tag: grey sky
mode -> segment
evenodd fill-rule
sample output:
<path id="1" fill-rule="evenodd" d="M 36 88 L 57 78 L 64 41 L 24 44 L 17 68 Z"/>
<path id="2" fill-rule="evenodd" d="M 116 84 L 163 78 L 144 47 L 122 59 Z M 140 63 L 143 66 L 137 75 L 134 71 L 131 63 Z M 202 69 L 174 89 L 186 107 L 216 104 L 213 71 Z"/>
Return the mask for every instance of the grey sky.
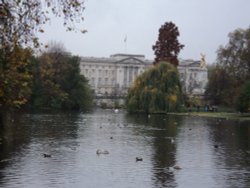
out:
<path id="1" fill-rule="evenodd" d="M 228 33 L 238 28 L 246 28 L 250 26 L 250 0 L 86 0 L 85 6 L 86 8 L 84 15 L 85 19 L 84 22 L 76 24 L 79 29 L 83 28 L 89 31 L 85 34 L 70 32 L 66 32 L 58 18 L 50 22 L 46 28 L 46 33 L 40 36 L 43 42 L 56 41 L 61 42 L 65 45 L 66 49 L 75 55 L 86 56 L 107 57 L 112 54 L 119 53 L 123 53 L 144 54 L 147 59 L 154 59 L 154 54 L 151 48 L 158 36 L 158 29 L 167 21 L 171 21 L 175 23 L 179 29 L 180 33 L 179 42 L 185 45 L 179 56 L 180 58 L 189 59 L 200 59 L 200 53 L 206 54 L 206 60 L 210 63 L 214 62 L 216 58 L 216 51 L 220 45 L 225 45 L 228 41 Z M 127 37 L 127 43 L 123 42 L 126 35 Z"/>

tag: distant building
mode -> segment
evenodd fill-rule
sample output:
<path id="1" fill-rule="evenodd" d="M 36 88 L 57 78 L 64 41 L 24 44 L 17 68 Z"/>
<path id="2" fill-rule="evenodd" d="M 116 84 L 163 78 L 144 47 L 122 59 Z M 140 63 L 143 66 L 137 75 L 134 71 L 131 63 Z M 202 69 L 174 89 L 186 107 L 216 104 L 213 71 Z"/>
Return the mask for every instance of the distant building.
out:
<path id="1" fill-rule="evenodd" d="M 151 61 L 145 59 L 143 55 L 117 54 L 112 55 L 108 58 L 82 57 L 80 62 L 81 69 L 81 73 L 89 80 L 89 83 L 94 92 L 96 96 L 122 96 L 126 95 L 128 89 L 131 85 L 137 76 L 138 75 L 145 71 L 148 67 L 152 65 Z"/>
<path id="2" fill-rule="evenodd" d="M 208 80 L 208 71 L 206 66 L 203 61 L 203 65 L 201 62 L 202 61 L 195 61 L 190 59 L 188 60 L 184 60 L 180 59 L 178 69 L 183 90 L 187 95 L 192 96 L 203 96 L 205 92 L 205 90 Z"/>
<path id="3" fill-rule="evenodd" d="M 141 74 L 147 69 L 152 66 L 153 61 L 145 59 L 145 55 L 123 54 L 115 54 L 107 58 L 86 57 L 82 57 L 80 63 L 81 73 L 87 78 L 96 98 L 102 99 L 101 102 L 105 101 L 106 103 L 110 99 L 118 98 L 122 99 L 127 93 L 128 89 L 132 84 L 136 77 Z M 200 61 L 188 60 L 180 60 L 178 68 L 180 74 L 180 78 L 184 92 L 189 95 L 204 95 L 205 87 L 207 83 L 207 68 L 201 65 Z M 121 101 L 118 103 L 122 103 Z"/>

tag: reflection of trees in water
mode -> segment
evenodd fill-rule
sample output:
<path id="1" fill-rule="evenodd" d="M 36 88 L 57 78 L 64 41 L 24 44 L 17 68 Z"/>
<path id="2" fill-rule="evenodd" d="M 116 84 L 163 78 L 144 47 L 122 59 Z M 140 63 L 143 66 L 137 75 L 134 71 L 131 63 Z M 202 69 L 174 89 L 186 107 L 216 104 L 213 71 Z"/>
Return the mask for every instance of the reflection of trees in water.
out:
<path id="1" fill-rule="evenodd" d="M 60 144 L 64 144 L 63 140 L 68 139 L 73 139 L 77 138 L 77 133 L 78 127 L 77 120 L 81 117 L 77 114 L 66 114 L 62 113 L 50 114 L 31 114 L 13 113 L 11 114 L 7 114 L 2 126 L 0 126 L 0 171 L 9 165 L 13 165 L 12 162 L 19 163 L 15 159 L 21 160 L 23 156 L 29 155 L 37 157 L 41 156 L 41 153 L 46 151 L 53 147 Z M 30 145 L 36 145 L 36 154 L 29 153 Z M 0 180 L 2 179 L 2 175 L 0 175 Z"/>
<path id="2" fill-rule="evenodd" d="M 1 140 L 0 149 L 0 160 L 5 159 L 10 157 L 10 155 L 14 153 L 19 151 L 22 145 L 28 144 L 30 141 L 30 132 L 30 128 L 21 124 L 22 115 L 20 114 L 10 113 L 6 113 L 5 116 L 2 126 L 0 128 L 0 136 Z"/>
<path id="3" fill-rule="evenodd" d="M 30 130 L 28 126 L 24 128 L 21 122 L 22 116 L 23 115 L 12 113 L 6 113 L 3 120 L 2 124 L 0 127 L 0 162 L 0 170 L 1 174 L 0 181 L 4 176 L 2 169 L 6 168 L 9 165 L 11 165 L 11 158 L 21 152 L 25 145 L 28 145 L 30 142 L 30 134 L 27 134 L 31 131 Z"/>
<path id="4" fill-rule="evenodd" d="M 190 171 L 185 170 L 181 171 L 182 178 L 191 181 L 196 181 L 200 180 L 200 184 L 203 180 L 198 178 L 203 178 L 205 182 L 216 183 L 221 187 L 230 185 L 230 187 L 250 187 L 250 130 L 249 121 L 244 122 L 228 120 L 223 120 L 211 118 L 191 117 L 186 117 L 176 118 L 172 116 L 164 120 L 165 116 L 157 116 L 151 115 L 150 119 L 146 116 L 136 116 L 134 115 L 127 118 L 130 123 L 134 124 L 135 130 L 137 132 L 137 127 L 141 127 L 137 133 L 151 138 L 152 166 L 152 179 L 154 182 L 155 187 L 176 187 L 177 181 L 179 185 L 184 182 L 178 182 L 179 177 L 175 177 L 175 172 L 167 168 L 176 165 L 176 160 L 181 163 L 182 167 Z M 193 173 L 193 180 L 188 178 L 188 173 Z M 177 138 L 175 143 L 171 143 L 171 137 Z"/>
<path id="5" fill-rule="evenodd" d="M 174 139 L 175 139 L 177 132 L 177 125 L 180 123 L 181 119 L 174 116 L 169 117 L 162 115 L 151 115 L 149 119 L 146 115 L 131 115 L 127 117 L 129 122 L 140 125 L 144 125 L 148 128 L 143 132 L 144 136 L 148 136 L 152 137 L 152 145 L 153 149 L 152 160 L 153 170 L 152 168 L 153 175 L 152 179 L 156 187 L 175 187 L 176 184 L 173 171 L 170 169 L 175 165 L 176 151 L 176 147 Z"/>
<path id="6" fill-rule="evenodd" d="M 56 141 L 65 140 L 65 138 L 77 138 L 78 125 L 77 123 L 79 118 L 80 118 L 78 114 L 64 113 L 57 113 L 53 114 L 49 113 L 51 114 L 33 114 L 28 118 L 27 116 L 26 121 L 28 121 L 32 128 L 33 137 L 37 139 L 43 139 L 41 140 L 48 139 L 54 140 Z"/>
<path id="7" fill-rule="evenodd" d="M 218 145 L 218 148 L 214 148 L 216 168 L 218 169 L 218 173 L 225 171 L 223 178 L 226 185 L 231 185 L 231 187 L 250 187 L 250 178 L 249 180 L 250 172 L 250 130 L 249 121 L 239 122 L 241 121 L 223 120 L 217 120 L 213 121 L 210 121 L 210 124 L 213 129 L 211 135 L 214 145 Z M 241 181 L 234 181 L 239 180 Z"/>
<path id="8" fill-rule="evenodd" d="M 156 186 L 174 186 L 174 175 L 170 170 L 169 172 L 168 168 L 175 165 L 175 161 L 176 149 L 175 144 L 172 140 L 176 135 L 176 127 L 174 119 L 170 118 L 169 117 L 166 121 L 162 121 L 156 120 L 156 122 L 167 128 L 163 131 L 155 131 L 154 134 L 154 148 L 155 150 L 153 158 L 154 158 L 154 168 L 155 182 Z"/>

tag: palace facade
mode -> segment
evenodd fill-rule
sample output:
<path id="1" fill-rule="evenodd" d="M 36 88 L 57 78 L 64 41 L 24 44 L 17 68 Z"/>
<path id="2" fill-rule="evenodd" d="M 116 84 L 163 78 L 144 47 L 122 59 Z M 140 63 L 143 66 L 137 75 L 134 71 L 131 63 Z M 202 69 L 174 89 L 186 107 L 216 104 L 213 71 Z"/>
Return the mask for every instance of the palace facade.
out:
<path id="1" fill-rule="evenodd" d="M 80 62 L 81 74 L 85 76 L 89 81 L 89 83 L 97 99 L 98 98 L 123 98 L 126 96 L 128 89 L 132 84 L 136 77 L 141 74 L 147 69 L 152 66 L 153 60 L 147 60 L 144 55 L 126 54 L 115 54 L 107 58 L 86 57 L 82 57 Z M 201 96 L 204 94 L 206 85 L 208 80 L 207 75 L 207 70 L 205 62 L 200 61 L 188 60 L 184 60 L 180 59 L 178 69 L 182 86 L 184 92 L 190 96 L 196 95 Z"/>

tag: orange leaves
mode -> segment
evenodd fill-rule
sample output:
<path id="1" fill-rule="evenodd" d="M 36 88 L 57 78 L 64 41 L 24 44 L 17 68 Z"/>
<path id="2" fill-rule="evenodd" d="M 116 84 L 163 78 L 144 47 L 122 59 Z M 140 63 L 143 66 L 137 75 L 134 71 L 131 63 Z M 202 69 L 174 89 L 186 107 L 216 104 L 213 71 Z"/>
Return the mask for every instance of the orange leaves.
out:
<path id="1" fill-rule="evenodd" d="M 31 57 L 32 51 L 29 49 L 23 49 L 19 47 L 15 47 L 13 50 L 8 52 L 8 54 L 0 54 L 5 56 L 3 62 L 6 66 L 5 67 L 1 67 L 0 72 L 1 85 L 0 86 L 0 93 L 1 97 L 0 99 L 0 103 L 7 108 L 18 107 L 19 107 L 27 102 L 27 99 L 31 93 L 30 86 L 32 77 L 29 69 L 30 63 L 29 58 Z"/>

